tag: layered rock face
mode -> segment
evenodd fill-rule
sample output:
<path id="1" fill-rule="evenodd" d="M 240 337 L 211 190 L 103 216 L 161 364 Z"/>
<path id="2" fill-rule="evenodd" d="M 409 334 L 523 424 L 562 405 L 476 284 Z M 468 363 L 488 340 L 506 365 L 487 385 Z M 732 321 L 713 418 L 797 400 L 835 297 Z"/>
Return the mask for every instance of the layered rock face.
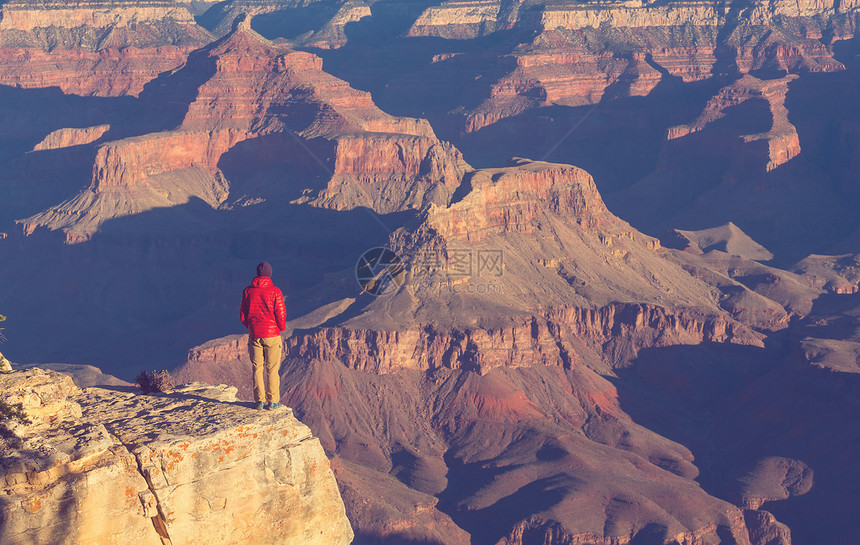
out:
<path id="1" fill-rule="evenodd" d="M 750 543 L 742 509 L 707 496 L 692 480 L 699 472 L 687 450 L 636 425 L 619 403 L 619 391 L 606 379 L 648 348 L 709 343 L 761 346 L 762 336 L 723 312 L 711 287 L 690 276 L 657 241 L 638 232 L 608 211 L 588 173 L 574 167 L 515 159 L 509 167 L 468 172 L 463 194 L 448 206 L 429 206 L 417 225 L 393 234 L 390 245 L 410 264 L 404 280 L 394 292 L 365 303 L 355 317 L 328 317 L 324 326 L 297 330 L 285 341 L 284 400 L 305 416 L 337 462 L 337 475 L 358 534 L 372 540 L 435 540 L 442 543 L 520 543 L 541 542 L 626 543 L 645 537 L 656 520 L 663 528 L 652 539 L 710 543 L 729 535 L 738 543 Z M 197 348 L 175 373 L 178 378 L 233 382 L 248 397 L 250 368 L 243 336 L 231 336 Z M 477 252 L 500 252 L 498 267 L 478 273 Z M 454 269 L 456 255 L 474 256 L 475 268 L 467 274 Z"/>
<path id="2" fill-rule="evenodd" d="M 56 86 L 68 93 L 102 96 L 136 95 L 160 73 L 180 66 L 189 52 L 209 42 L 213 37 L 204 29 L 197 26 L 187 7 L 168 2 L 157 1 L 140 3 L 95 1 L 91 2 L 42 2 L 15 1 L 4 3 L 0 9 L 0 84 L 32 88 Z"/>
<path id="3" fill-rule="evenodd" d="M 40 227 L 64 230 L 68 242 L 86 241 L 105 220 L 184 203 L 194 196 L 217 208 L 229 195 L 229 181 L 220 168 L 222 157 L 242 141 L 275 137 L 268 161 L 304 164 L 300 176 L 309 176 L 308 169 L 327 172 L 331 186 L 297 201 L 337 209 L 348 209 L 363 206 L 385 213 L 419 207 L 428 202 L 447 203 L 467 166 L 456 149 L 437 140 L 426 120 L 389 116 L 374 106 L 369 94 L 351 89 L 347 83 L 323 72 L 321 58 L 274 44 L 253 32 L 246 17 L 229 35 L 190 56 L 187 65 L 152 86 L 142 98 L 145 104 L 156 104 L 165 97 L 188 96 L 189 104 L 176 128 L 103 143 L 97 148 L 90 187 L 75 198 L 21 222 L 27 234 Z"/>
<path id="4" fill-rule="evenodd" d="M 598 29 L 602 26 L 616 28 L 653 28 L 679 26 L 689 24 L 700 26 L 722 26 L 737 18 L 740 11 L 747 22 L 754 25 L 768 25 L 775 17 L 810 17 L 854 12 L 858 6 L 851 2 L 754 2 L 741 7 L 714 2 L 674 3 L 663 5 L 635 0 L 611 3 L 591 3 L 573 4 L 536 2 L 519 4 L 512 9 L 503 3 L 490 1 L 453 1 L 430 7 L 420 15 L 410 29 L 410 34 L 418 36 L 473 37 L 513 26 L 524 21 L 539 22 L 544 29 L 551 30 L 559 29 L 576 30 L 588 28 Z"/>
<path id="5" fill-rule="evenodd" d="M 361 316 L 346 322 L 343 328 L 327 329 L 292 337 L 287 342 L 288 353 L 299 359 L 337 360 L 350 368 L 385 373 L 406 369 L 429 371 L 440 368 L 469 369 L 483 374 L 498 366 L 563 365 L 592 361 L 594 352 L 603 354 L 603 362 L 619 363 L 642 347 L 723 342 L 758 345 L 762 336 L 719 311 L 712 285 L 701 283 L 668 261 L 657 239 L 643 235 L 608 211 L 588 173 L 575 167 L 517 159 L 507 168 L 474 171 L 467 176 L 470 192 L 447 207 L 430 206 L 417 229 L 400 231 L 392 237 L 392 247 L 412 265 L 399 292 L 371 303 Z M 787 319 L 779 304 L 777 318 Z M 616 353 L 620 337 L 626 347 Z M 550 256 L 545 248 L 560 245 Z"/>
<path id="6" fill-rule="evenodd" d="M 92 2 L 49 2 L 14 1 L 3 3 L 0 24 L 0 31 L 9 30 L 30 31 L 40 28 L 58 27 L 62 28 L 89 27 L 97 28 L 110 27 L 122 28 L 136 23 L 169 19 L 180 23 L 193 24 L 193 16 L 184 6 L 178 6 L 170 2 L 118 2 L 97 0 Z"/>
<path id="7" fill-rule="evenodd" d="M 72 47 L 67 50 L 44 51 L 39 48 L 0 47 L 0 84 L 31 89 L 50 87 L 57 87 L 67 93 L 88 96 L 135 96 L 142 92 L 146 84 L 156 78 L 159 74 L 180 67 L 190 51 L 206 43 L 205 34 L 192 40 L 190 45 L 179 46 L 158 44 L 152 47 L 125 46 L 122 42 L 115 48 L 93 51 L 83 48 Z"/>
<path id="8" fill-rule="evenodd" d="M 515 368 L 536 365 L 560 365 L 565 367 L 586 362 L 595 363 L 595 354 L 602 354 L 606 360 L 624 361 L 641 348 L 710 342 L 730 342 L 742 344 L 760 344 L 760 337 L 744 326 L 723 318 L 718 318 L 690 310 L 669 310 L 660 307 L 616 304 L 593 310 L 566 308 L 553 311 L 548 316 L 516 320 L 509 326 L 496 329 L 455 329 L 451 331 L 438 331 L 430 325 L 401 331 L 383 331 L 351 328 L 324 330 L 287 341 L 287 352 L 299 360 L 314 359 L 338 361 L 350 368 L 377 373 L 395 373 L 405 369 L 428 371 L 443 368 L 468 370 L 482 374 L 499 367 Z M 619 337 L 628 345 L 619 348 Z"/>
<path id="9" fill-rule="evenodd" d="M 18 425 L 3 440 L 3 497 L 0 501 L 4 522 L 1 532 L 3 543 L 135 543 L 148 544 L 214 542 L 349 544 L 354 535 L 346 518 L 334 477 L 318 440 L 286 409 L 276 413 L 260 413 L 235 402 L 235 389 L 202 385 L 182 387 L 170 395 L 152 396 L 95 388 L 79 390 L 66 375 L 33 368 L 2 376 L 0 388 L 7 403 L 21 403 L 32 423 Z"/>
<path id="10" fill-rule="evenodd" d="M 659 241 L 640 232 L 608 211 L 589 173 L 571 166 L 515 158 L 507 168 L 474 171 L 467 179 L 468 193 L 447 207 L 429 206 L 418 228 L 395 233 L 391 245 L 412 263 L 412 281 L 430 279 L 466 283 L 482 278 L 498 281 L 515 296 L 507 302 L 514 308 L 534 310 L 579 302 L 584 308 L 594 308 L 610 302 L 652 303 L 666 307 L 695 307 L 715 309 L 711 287 L 698 282 L 663 259 Z M 461 250 L 474 252 L 474 267 L 461 279 L 454 267 L 455 254 Z M 477 263 L 478 251 L 484 257 L 491 256 L 490 250 L 499 250 L 503 262 Z M 423 258 L 437 254 L 440 262 L 423 262 Z M 623 283 L 614 276 L 625 270 Z M 495 263 L 499 268 L 484 270 Z"/>
<path id="11" fill-rule="evenodd" d="M 393 137 L 387 134 L 365 134 L 338 138 L 335 146 L 333 175 L 326 187 L 315 196 L 302 197 L 295 202 L 339 210 L 349 210 L 364 206 L 382 214 L 418 208 L 431 203 L 447 203 L 468 167 L 459 151 L 450 144 L 423 136 L 407 137 Z"/>
<path id="12" fill-rule="evenodd" d="M 464 199 L 445 208 L 431 208 L 427 222 L 442 238 L 459 240 L 468 243 L 478 243 L 493 235 L 511 232 L 533 234 L 539 227 L 536 218 L 547 212 L 566 218 L 585 230 L 603 233 L 623 224 L 607 210 L 590 175 L 580 168 L 564 165 L 554 165 L 515 159 L 509 168 L 480 170 L 468 178 L 472 190 Z M 630 230 L 630 238 L 638 237 L 646 246 L 655 249 L 660 246 L 658 242 Z"/>
<path id="13" fill-rule="evenodd" d="M 91 186 L 72 199 L 21 222 L 25 235 L 43 226 L 64 230 L 66 242 L 81 242 L 89 239 L 102 223 L 110 219 L 140 213 L 158 207 L 168 207 L 187 202 L 192 197 L 199 198 L 215 208 L 227 198 L 230 187 L 220 174 L 215 165 L 222 152 L 242 137 L 237 133 L 226 132 L 215 134 L 171 131 L 105 143 L 97 148 Z"/>
<path id="14" fill-rule="evenodd" d="M 678 536 L 691 542 L 719 543 L 718 535 L 730 535 L 739 543 L 749 543 L 741 510 L 704 494 L 690 479 L 698 473 L 688 451 L 639 427 L 618 407 L 618 392 L 604 379 L 580 364 L 567 369 L 545 366 L 494 369 L 481 376 L 469 370 L 440 370 L 427 374 L 407 370 L 381 375 L 349 369 L 339 362 L 288 358 L 283 367 L 284 399 L 294 403 L 311 421 L 327 449 L 336 455 L 337 474 L 347 502 L 347 511 L 360 536 L 394 542 L 432 538 L 442 543 L 469 543 L 469 537 L 456 530 L 457 526 L 468 531 L 474 543 L 528 543 L 537 536 L 550 535 L 561 542 L 626 543 L 656 519 L 667 525 L 665 539 Z M 195 375 L 229 369 L 207 360 L 187 365 L 180 373 Z M 620 496 L 625 498 L 626 509 L 616 509 Z"/>
<path id="15" fill-rule="evenodd" d="M 436 36 L 451 39 L 472 39 L 502 31 L 522 32 L 525 37 L 512 51 L 499 50 L 499 60 L 513 66 L 499 78 L 484 85 L 489 95 L 478 105 L 454 116 L 460 118 L 466 131 L 474 131 L 534 108 L 553 105 L 575 106 L 599 103 L 608 91 L 612 96 L 646 96 L 667 76 L 687 82 L 699 81 L 728 72 L 748 73 L 757 70 L 797 73 L 842 70 L 842 64 L 834 59 L 832 48 L 820 38 L 826 34 L 842 40 L 854 36 L 856 5 L 849 3 L 818 3 L 758 2 L 742 6 L 712 2 L 655 4 L 636 2 L 567 4 L 552 3 L 454 2 L 428 7 L 410 28 L 409 36 Z M 446 59 L 440 61 L 454 76 L 462 63 Z"/>

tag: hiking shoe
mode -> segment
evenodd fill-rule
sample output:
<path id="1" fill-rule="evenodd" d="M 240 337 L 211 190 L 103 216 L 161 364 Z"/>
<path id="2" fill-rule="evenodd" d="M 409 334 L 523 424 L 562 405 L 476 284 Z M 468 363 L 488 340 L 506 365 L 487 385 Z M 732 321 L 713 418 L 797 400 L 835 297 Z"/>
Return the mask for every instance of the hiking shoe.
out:
<path id="1" fill-rule="evenodd" d="M 266 406 L 267 405 L 262 402 L 257 402 L 255 406 L 256 409 L 259 410 L 263 410 L 267 408 Z"/>
<path id="2" fill-rule="evenodd" d="M 268 408 L 269 410 L 273 410 L 278 409 L 284 407 L 284 406 L 282 403 L 278 402 L 274 403 L 269 404 Z"/>

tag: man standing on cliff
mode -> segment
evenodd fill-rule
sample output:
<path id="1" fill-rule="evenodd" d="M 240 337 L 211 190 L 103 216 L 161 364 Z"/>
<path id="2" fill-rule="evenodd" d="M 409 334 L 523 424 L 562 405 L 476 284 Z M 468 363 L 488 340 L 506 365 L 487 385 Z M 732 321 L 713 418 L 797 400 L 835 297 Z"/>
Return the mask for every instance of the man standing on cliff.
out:
<path id="1" fill-rule="evenodd" d="M 281 360 L 282 346 L 281 332 L 286 329 L 286 313 L 282 291 L 274 285 L 271 279 L 272 268 L 269 263 L 263 262 L 257 265 L 256 276 L 248 287 L 244 290 L 240 308 L 240 320 L 249 332 L 248 349 L 253 368 L 253 376 L 254 396 L 257 409 L 276 409 L 283 406 L 280 402 L 280 384 L 278 372 Z M 266 379 L 264 388 L 264 365 Z"/>

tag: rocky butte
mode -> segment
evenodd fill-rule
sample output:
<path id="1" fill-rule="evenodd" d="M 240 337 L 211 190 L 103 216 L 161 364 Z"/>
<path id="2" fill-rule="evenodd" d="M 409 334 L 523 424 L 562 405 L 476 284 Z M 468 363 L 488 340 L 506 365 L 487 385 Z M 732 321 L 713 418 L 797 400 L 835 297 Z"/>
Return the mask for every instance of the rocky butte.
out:
<path id="1" fill-rule="evenodd" d="M 629 543 L 653 531 L 655 542 L 719 543 L 722 535 L 746 544 L 757 531 L 770 536 L 770 517 L 708 496 L 694 480 L 699 473 L 691 453 L 684 447 L 637 425 L 620 405 L 618 388 L 610 381 L 644 349 L 715 342 L 760 347 L 762 335 L 721 308 L 720 291 L 689 273 L 672 252 L 608 212 L 590 176 L 577 167 L 516 159 L 508 167 L 470 171 L 465 193 L 446 206 L 430 204 L 414 224 L 393 233 L 389 246 L 411 261 L 402 284 L 386 297 L 353 299 L 326 315 L 323 327 L 298 328 L 285 343 L 286 360 L 282 368 L 284 401 L 306 417 L 331 456 L 351 521 L 360 535 L 451 543 Z M 182 380 L 235 381 L 249 371 L 241 337 L 229 337 L 192 351 L 189 362 L 175 372 Z M 450 267 L 455 252 L 502 251 L 504 271 L 458 277 Z M 772 302 L 760 316 L 749 310 L 758 327 L 780 328 L 786 310 Z M 750 310 L 760 296 L 736 283 L 730 289 L 746 291 Z M 468 287 L 497 282 L 499 290 L 488 293 Z"/>
<path id="2" fill-rule="evenodd" d="M 426 202 L 446 202 L 459 182 L 464 163 L 455 148 L 438 140 L 426 120 L 389 116 L 374 105 L 369 94 L 350 88 L 347 83 L 324 72 L 319 57 L 270 42 L 250 29 L 250 18 L 243 18 L 228 35 L 191 54 L 185 66 L 162 77 L 143 93 L 140 99 L 156 108 L 160 101 L 187 96 L 188 104 L 180 104 L 181 120 L 165 119 L 165 130 L 98 143 L 89 187 L 69 200 L 22 221 L 26 234 L 41 227 L 63 230 L 69 243 L 87 240 L 105 220 L 185 203 L 194 196 L 213 207 L 236 205 L 227 201 L 231 182 L 224 170 L 232 166 L 227 152 L 245 141 L 256 150 L 269 150 L 265 161 L 294 166 L 292 176 L 313 176 L 314 169 L 328 175 L 328 184 L 315 195 L 305 195 L 296 202 L 312 201 L 322 207 L 340 209 L 365 206 L 384 213 L 420 206 Z M 81 130 L 68 128 L 68 135 L 50 134 L 47 143 L 68 140 L 71 145 Z M 283 193 L 281 180 L 270 180 L 263 186 L 263 192 Z"/>
<path id="3" fill-rule="evenodd" d="M 288 408 L 278 413 L 261 413 L 236 402 L 234 388 L 189 384 L 168 394 L 150 396 L 103 388 L 78 389 L 69 376 L 37 368 L 0 375 L 0 392 L 7 403 L 21 403 L 31 422 L 14 424 L 4 433 L 0 466 L 3 480 L 0 499 L 1 537 L 3 544 L 62 543 L 66 545 L 100 543 L 161 545 L 175 543 L 301 543 L 325 545 L 348 545 L 353 537 L 333 475 L 319 442 Z"/>

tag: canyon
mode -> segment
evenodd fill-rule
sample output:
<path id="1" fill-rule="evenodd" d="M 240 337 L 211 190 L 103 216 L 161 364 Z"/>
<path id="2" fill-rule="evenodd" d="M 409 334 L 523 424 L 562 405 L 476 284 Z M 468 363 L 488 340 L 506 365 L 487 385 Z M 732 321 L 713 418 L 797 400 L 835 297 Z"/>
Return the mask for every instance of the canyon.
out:
<path id="1" fill-rule="evenodd" d="M 858 352 L 858 112 L 855 91 L 860 71 L 856 2 L 711 2 L 287 1 L 233 0 L 217 3 L 8 1 L 0 5 L 0 297 L 12 374 L 0 376 L 5 399 L 23 402 L 34 423 L 13 429 L 2 449 L 4 542 L 190 542 L 204 524 L 208 540 L 313 543 L 476 545 L 588 544 L 799 545 L 852 542 L 859 475 L 850 454 L 860 443 L 856 428 Z M 262 259 L 271 262 L 289 312 L 281 369 L 283 413 L 252 412 L 247 337 L 236 316 L 239 294 Z M 166 368 L 183 388 L 164 396 L 140 396 L 126 381 L 153 367 Z M 387 247 L 401 262 L 368 282 L 356 272 L 360 255 Z M 59 523 L 70 499 L 77 506 L 73 528 Z M 107 482 L 124 483 L 100 498 L 89 488 Z M 39 364 L 90 382 L 82 389 Z"/>

